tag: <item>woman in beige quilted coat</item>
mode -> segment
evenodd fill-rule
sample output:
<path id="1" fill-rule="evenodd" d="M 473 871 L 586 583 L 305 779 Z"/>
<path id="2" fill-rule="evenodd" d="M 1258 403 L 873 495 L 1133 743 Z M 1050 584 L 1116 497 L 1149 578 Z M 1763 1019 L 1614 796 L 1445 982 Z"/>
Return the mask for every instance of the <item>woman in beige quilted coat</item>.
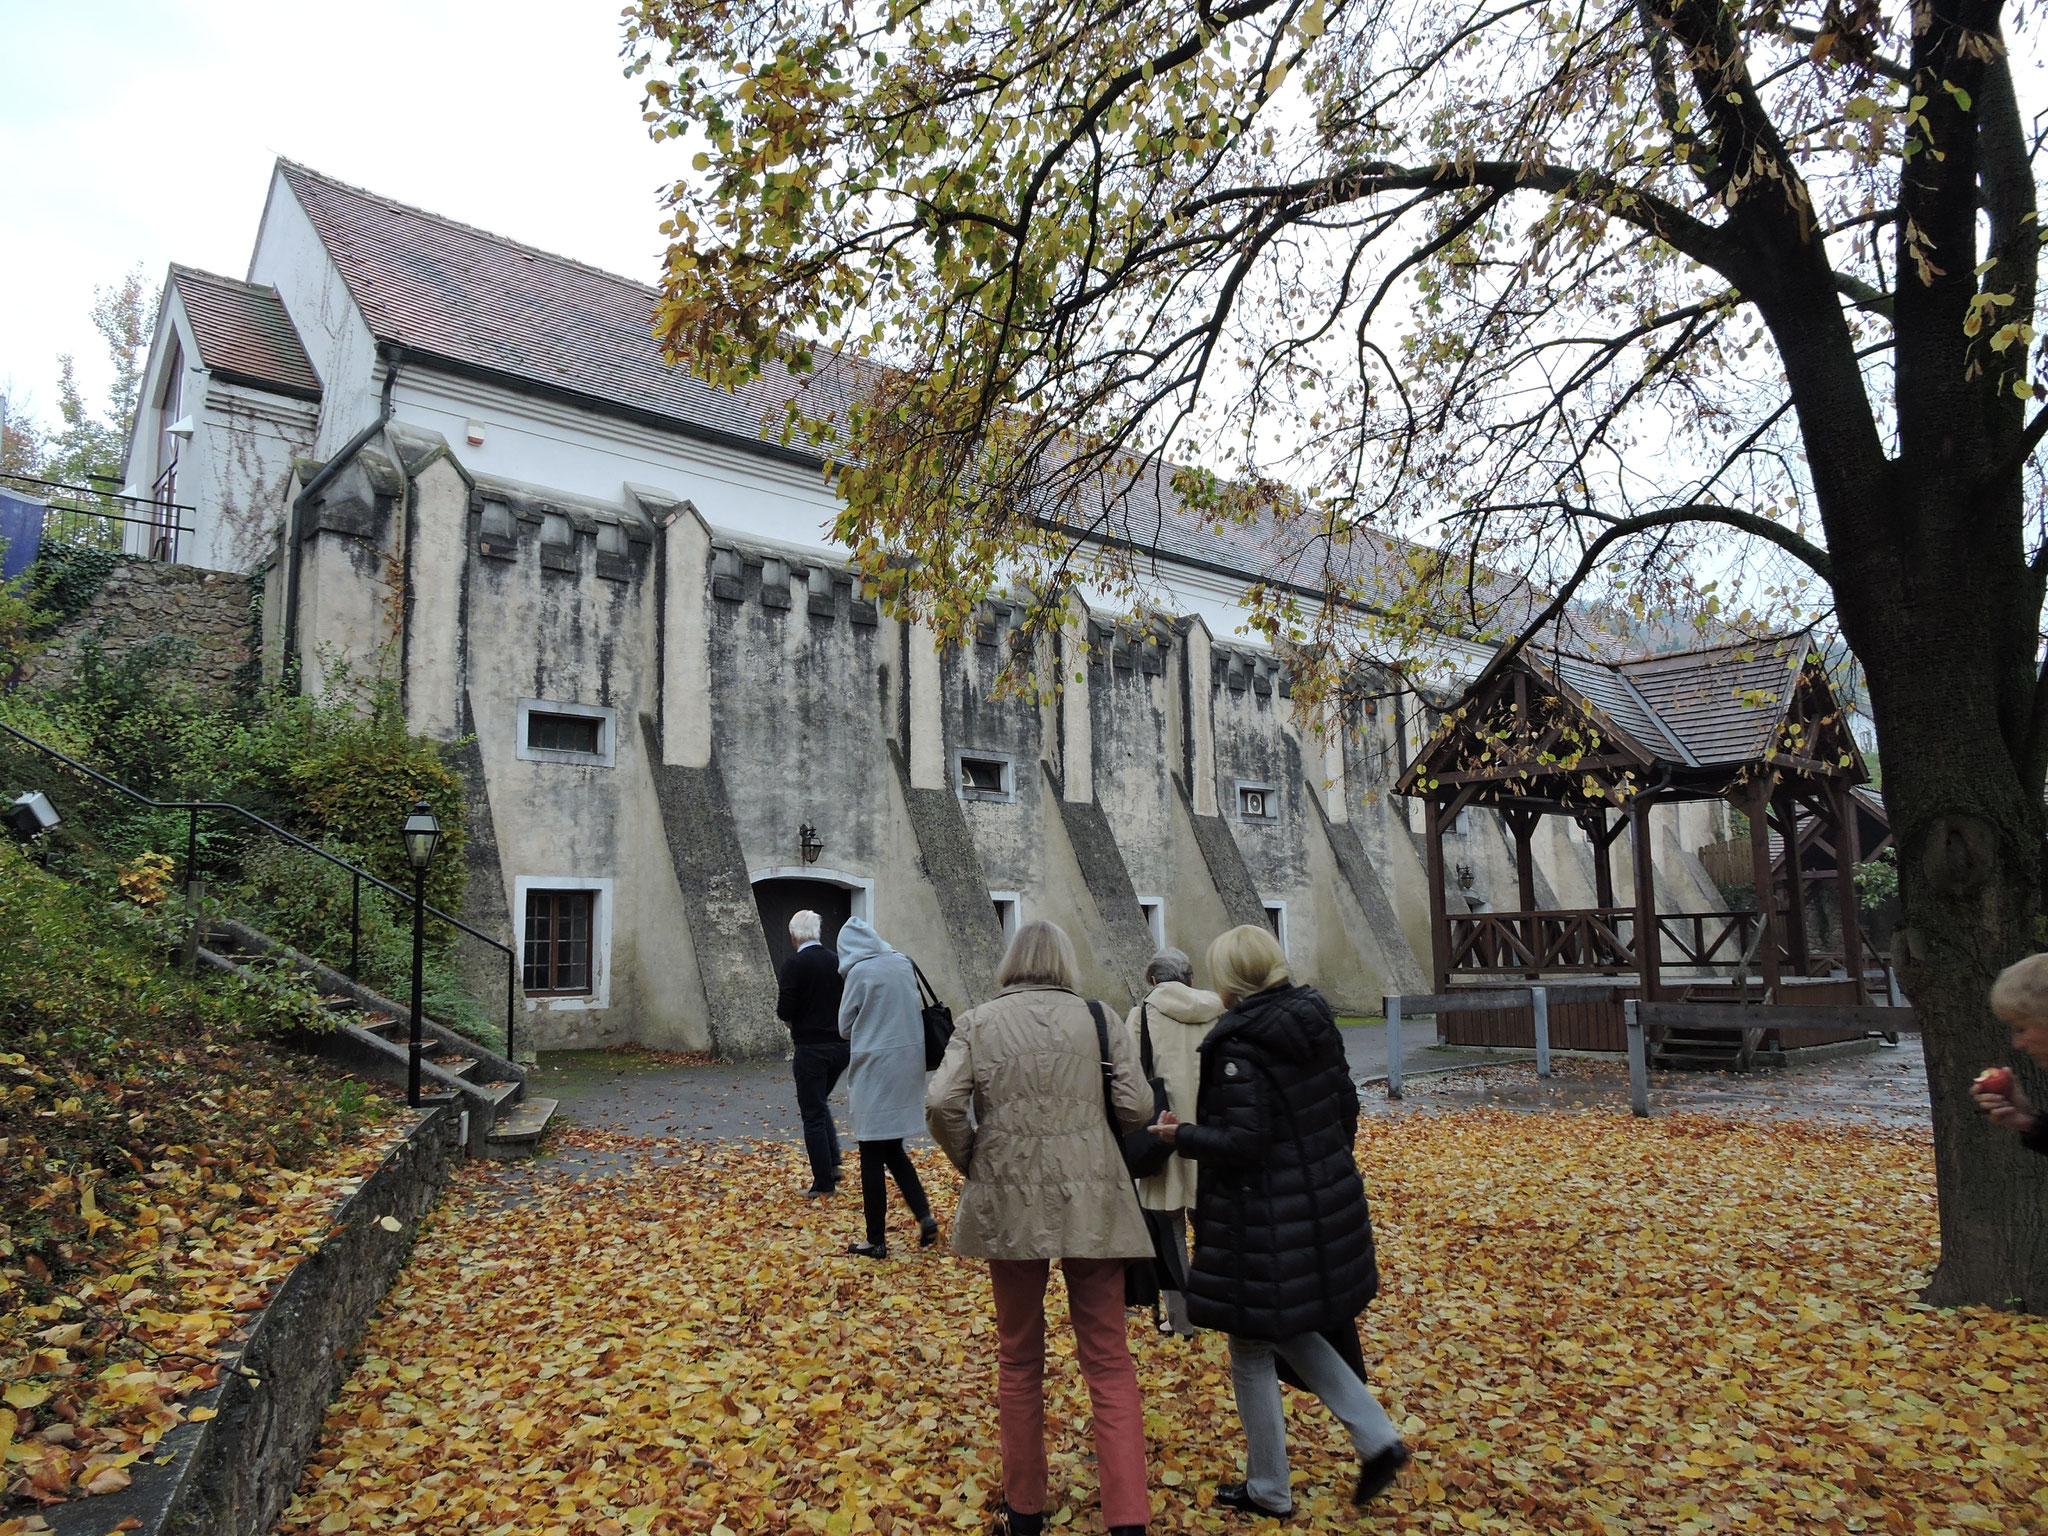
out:
<path id="1" fill-rule="evenodd" d="M 1125 1332 L 1124 1269 L 1128 1261 L 1151 1256 L 1150 1239 L 1106 1111 L 1102 1043 L 1109 1049 L 1108 1092 L 1122 1131 L 1138 1129 L 1151 1118 L 1151 1100 L 1128 1035 L 1079 994 L 1073 947 L 1060 927 L 1039 920 L 1020 927 L 998 973 L 1001 995 L 962 1016 L 926 1096 L 929 1133 L 965 1178 L 951 1237 L 954 1252 L 989 1261 L 998 1333 L 998 1404 L 1005 1498 L 998 1528 L 1006 1536 L 1041 1536 L 1046 1500 L 1044 1295 L 1052 1260 L 1063 1268 L 1080 1369 L 1090 1394 L 1103 1519 L 1113 1536 L 1140 1536 L 1149 1517 L 1141 1401 Z"/>
<path id="2" fill-rule="evenodd" d="M 1149 961 L 1145 979 L 1152 989 L 1125 1020 L 1129 1037 L 1142 1062 L 1149 1039 L 1151 1074 L 1164 1080 L 1172 1109 L 1183 1124 L 1192 1122 L 1200 1079 L 1199 1047 L 1224 1009 L 1218 994 L 1192 987 L 1192 963 L 1182 950 L 1164 947 Z M 1137 1181 L 1138 1198 L 1145 1209 L 1168 1213 L 1185 1262 L 1187 1247 L 1187 1212 L 1195 1207 L 1198 1167 L 1190 1160 L 1172 1156 L 1160 1172 Z M 1185 1296 L 1179 1290 L 1164 1289 L 1161 1297 L 1167 1319 L 1176 1334 L 1188 1336 L 1196 1332 L 1187 1315 Z"/>

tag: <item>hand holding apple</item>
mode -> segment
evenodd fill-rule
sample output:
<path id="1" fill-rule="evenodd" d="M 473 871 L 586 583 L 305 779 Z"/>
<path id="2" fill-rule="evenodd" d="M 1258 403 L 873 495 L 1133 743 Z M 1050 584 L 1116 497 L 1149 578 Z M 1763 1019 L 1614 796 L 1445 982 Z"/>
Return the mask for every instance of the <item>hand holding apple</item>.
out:
<path id="1" fill-rule="evenodd" d="M 2024 1134 L 2033 1130 L 2040 1120 L 2009 1068 L 1995 1067 L 1980 1073 L 1973 1083 L 1972 1092 L 1977 1104 L 1995 1123 L 2007 1126 Z"/>

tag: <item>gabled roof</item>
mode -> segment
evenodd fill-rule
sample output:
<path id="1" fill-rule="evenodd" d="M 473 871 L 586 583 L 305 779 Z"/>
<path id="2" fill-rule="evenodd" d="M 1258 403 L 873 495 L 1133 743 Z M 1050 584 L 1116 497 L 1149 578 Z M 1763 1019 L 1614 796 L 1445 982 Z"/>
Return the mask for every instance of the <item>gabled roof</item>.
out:
<path id="1" fill-rule="evenodd" d="M 1591 786 L 1610 799 L 1627 783 L 1683 798 L 1723 795 L 1756 770 L 1785 771 L 1815 779 L 1860 782 L 1865 776 L 1862 762 L 1820 666 L 1812 662 L 1812 637 L 1803 633 L 1753 642 L 1609 661 L 1524 650 L 1503 665 L 1484 668 L 1396 785 L 1399 792 L 1437 797 L 1476 788 L 1482 803 L 1585 803 Z"/>
<path id="2" fill-rule="evenodd" d="M 173 264 L 169 277 L 190 323 L 203 365 L 212 373 L 228 381 L 310 401 L 320 400 L 321 384 L 290 317 L 274 288 Z"/>
<path id="3" fill-rule="evenodd" d="M 291 162 L 279 161 L 280 172 L 303 208 L 374 335 L 456 371 L 559 393 L 697 435 L 735 441 L 757 451 L 776 452 L 775 443 L 761 439 L 764 426 L 779 431 L 792 395 L 808 395 L 806 411 L 830 416 L 850 393 L 856 376 L 852 365 L 827 354 L 815 375 L 798 379 L 777 370 L 736 393 L 716 388 L 667 362 L 653 334 L 657 289 L 346 185 Z M 822 463 L 816 454 L 798 450 L 784 456 Z"/>
<path id="4" fill-rule="evenodd" d="M 1803 634 L 1750 644 L 1734 644 L 1610 663 L 1609 669 L 1631 682 L 1676 740 L 1702 765 L 1747 762 L 1764 755 L 1785 715 L 1812 646 L 1807 636 Z"/>
<path id="5" fill-rule="evenodd" d="M 781 448 L 777 437 L 793 396 L 810 415 L 839 421 L 872 373 L 866 362 L 821 350 L 816 373 L 799 378 L 776 370 L 734 393 L 715 388 L 665 360 L 652 330 L 659 289 L 333 180 L 295 162 L 277 164 L 377 339 L 403 344 L 420 361 L 519 388 L 566 394 L 580 403 L 746 449 L 823 466 L 825 456 L 807 447 Z M 1173 492 L 1171 467 L 1149 459 L 1127 477 L 1105 475 L 1105 504 L 1075 518 L 1089 535 L 1242 580 L 1287 584 L 1311 593 L 1334 581 L 1360 587 L 1399 582 L 1398 567 L 1414 546 L 1371 530 L 1331 547 L 1313 526 L 1297 527 L 1269 513 L 1238 524 L 1198 516 Z M 1533 597 L 1521 579 L 1490 572 L 1479 582 L 1484 602 L 1512 601 L 1518 614 L 1533 609 Z"/>

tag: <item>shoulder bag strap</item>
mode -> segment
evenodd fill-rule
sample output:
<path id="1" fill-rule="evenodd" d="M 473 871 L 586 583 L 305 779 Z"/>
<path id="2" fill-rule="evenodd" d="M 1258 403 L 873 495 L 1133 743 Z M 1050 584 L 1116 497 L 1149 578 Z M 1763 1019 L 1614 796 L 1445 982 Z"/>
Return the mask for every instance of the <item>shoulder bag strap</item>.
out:
<path id="1" fill-rule="evenodd" d="M 1149 1004 L 1141 1001 L 1141 1058 L 1143 1075 L 1148 1081 L 1156 1075 L 1153 1049 L 1149 1034 Z"/>
<path id="2" fill-rule="evenodd" d="M 940 998 L 914 959 L 906 954 L 912 965 L 915 976 L 919 986 L 921 1003 L 927 1005 L 937 1003 Z"/>
<path id="3" fill-rule="evenodd" d="M 1090 998 L 1086 1003 L 1093 1020 L 1098 1042 L 1105 1114 L 1112 1136 L 1120 1136 L 1120 1125 L 1115 1111 L 1113 1092 L 1113 1067 L 1106 1020 L 1102 1004 Z"/>

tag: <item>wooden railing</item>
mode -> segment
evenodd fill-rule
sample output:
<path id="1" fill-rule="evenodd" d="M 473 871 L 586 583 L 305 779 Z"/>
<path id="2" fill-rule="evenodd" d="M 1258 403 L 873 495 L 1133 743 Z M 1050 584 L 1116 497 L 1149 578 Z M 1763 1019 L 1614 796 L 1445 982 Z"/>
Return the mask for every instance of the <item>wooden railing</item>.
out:
<path id="1" fill-rule="evenodd" d="M 1454 972 L 1503 974 L 1624 971 L 1634 969 L 1633 910 L 1614 908 L 1521 913 L 1450 914 L 1450 967 Z"/>
<path id="2" fill-rule="evenodd" d="M 1524 912 L 1493 912 L 1448 915 L 1450 964 L 1452 973 L 1511 975 L 1556 974 L 1612 974 L 1636 969 L 1636 913 L 1631 907 Z M 1657 920 L 1662 962 L 1665 966 L 1737 968 L 1754 946 L 1760 918 L 1756 912 L 1725 913 L 1660 913 Z"/>
<path id="3" fill-rule="evenodd" d="M 1658 914 L 1659 932 L 1666 942 L 1664 958 L 1666 964 L 1701 966 L 1719 964 L 1734 966 L 1752 949 L 1760 914 L 1747 911 L 1726 913 Z"/>

